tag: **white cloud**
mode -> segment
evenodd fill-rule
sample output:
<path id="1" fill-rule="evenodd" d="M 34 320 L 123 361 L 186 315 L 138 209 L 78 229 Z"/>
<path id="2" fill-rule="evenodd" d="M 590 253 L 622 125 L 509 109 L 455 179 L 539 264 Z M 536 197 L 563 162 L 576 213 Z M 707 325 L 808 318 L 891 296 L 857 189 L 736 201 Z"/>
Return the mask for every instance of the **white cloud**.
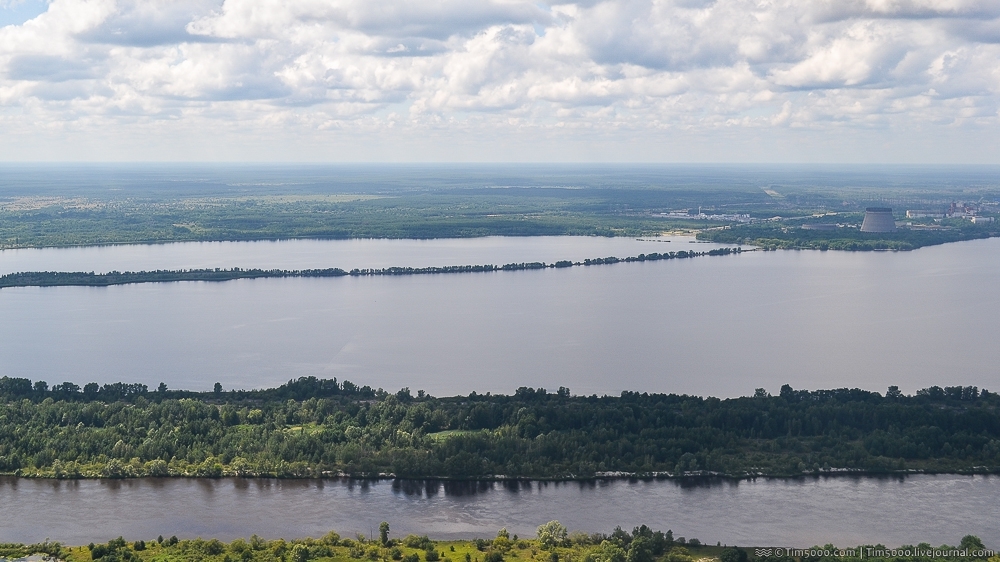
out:
<path id="1" fill-rule="evenodd" d="M 45 12 L 21 24 L 0 28 L 0 122 L 7 158 L 91 158 L 95 148 L 81 145 L 89 132 L 104 139 L 105 158 L 450 159 L 538 158 L 555 160 L 584 158 L 697 159 L 823 159 L 822 151 L 796 139 L 825 132 L 844 147 L 826 153 L 871 158 L 864 139 L 926 136 L 925 154 L 888 150 L 886 159 L 933 159 L 945 154 L 936 143 L 960 129 L 970 141 L 975 160 L 1000 161 L 982 140 L 996 138 L 1000 116 L 1000 4 L 992 0 L 600 0 L 546 4 L 521 0 L 52 0 Z M 769 149 L 759 141 L 761 135 L 777 138 Z"/>

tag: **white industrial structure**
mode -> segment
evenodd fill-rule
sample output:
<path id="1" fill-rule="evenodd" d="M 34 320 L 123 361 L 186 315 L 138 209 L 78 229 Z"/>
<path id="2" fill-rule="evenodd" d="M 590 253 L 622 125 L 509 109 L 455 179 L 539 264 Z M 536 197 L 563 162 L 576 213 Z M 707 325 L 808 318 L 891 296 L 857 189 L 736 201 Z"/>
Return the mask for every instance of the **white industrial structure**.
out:
<path id="1" fill-rule="evenodd" d="M 861 232 L 883 233 L 896 231 L 896 224 L 892 213 L 892 209 L 887 207 L 868 207 L 861 228 Z"/>

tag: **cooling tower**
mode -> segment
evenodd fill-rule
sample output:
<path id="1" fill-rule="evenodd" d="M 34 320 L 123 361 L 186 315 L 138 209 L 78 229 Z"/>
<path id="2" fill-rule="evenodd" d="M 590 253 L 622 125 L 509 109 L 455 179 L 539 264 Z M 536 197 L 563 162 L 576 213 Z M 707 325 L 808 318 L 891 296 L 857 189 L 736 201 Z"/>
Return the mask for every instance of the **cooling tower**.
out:
<path id="1" fill-rule="evenodd" d="M 895 232 L 896 228 L 891 208 L 879 207 L 868 207 L 861 228 L 861 232 L 871 232 L 876 233 Z"/>

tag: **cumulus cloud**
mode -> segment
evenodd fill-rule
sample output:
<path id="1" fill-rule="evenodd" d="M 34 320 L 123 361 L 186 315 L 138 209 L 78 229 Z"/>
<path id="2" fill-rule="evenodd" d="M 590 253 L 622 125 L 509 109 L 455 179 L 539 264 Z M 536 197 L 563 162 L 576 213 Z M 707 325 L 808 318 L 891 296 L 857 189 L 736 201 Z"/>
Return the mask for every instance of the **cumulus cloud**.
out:
<path id="1" fill-rule="evenodd" d="M 23 23 L 0 27 L 0 127 L 18 131 L 98 128 L 139 137 L 174 127 L 209 136 L 222 131 L 259 139 L 355 134 L 370 140 L 405 130 L 415 139 L 433 132 L 441 143 L 532 130 L 538 139 L 564 130 L 587 130 L 594 140 L 674 133 L 721 139 L 802 130 L 867 131 L 897 127 L 996 127 L 1000 116 L 1000 4 L 992 0 L 562 0 L 546 4 L 524 0 L 52 0 L 45 11 Z"/>

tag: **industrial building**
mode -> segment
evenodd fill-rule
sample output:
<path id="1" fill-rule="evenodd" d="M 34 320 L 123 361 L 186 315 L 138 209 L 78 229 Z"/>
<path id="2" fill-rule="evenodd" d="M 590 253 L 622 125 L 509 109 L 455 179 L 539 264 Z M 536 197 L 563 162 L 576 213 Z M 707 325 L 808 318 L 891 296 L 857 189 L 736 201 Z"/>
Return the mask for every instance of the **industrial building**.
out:
<path id="1" fill-rule="evenodd" d="M 866 209 L 865 216 L 861 228 L 861 232 L 884 233 L 896 231 L 896 224 L 892 213 L 892 209 L 887 207 L 870 207 Z"/>

